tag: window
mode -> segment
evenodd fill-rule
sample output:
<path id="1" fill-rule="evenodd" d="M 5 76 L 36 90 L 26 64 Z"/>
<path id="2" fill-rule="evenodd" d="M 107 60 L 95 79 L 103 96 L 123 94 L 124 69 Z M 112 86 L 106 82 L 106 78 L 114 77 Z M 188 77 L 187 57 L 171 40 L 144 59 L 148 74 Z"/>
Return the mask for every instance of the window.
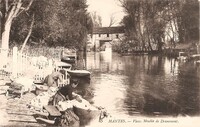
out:
<path id="1" fill-rule="evenodd" d="M 109 34 L 107 34 L 107 37 L 109 37 Z"/>
<path id="2" fill-rule="evenodd" d="M 101 34 L 99 34 L 99 37 L 101 37 Z"/>

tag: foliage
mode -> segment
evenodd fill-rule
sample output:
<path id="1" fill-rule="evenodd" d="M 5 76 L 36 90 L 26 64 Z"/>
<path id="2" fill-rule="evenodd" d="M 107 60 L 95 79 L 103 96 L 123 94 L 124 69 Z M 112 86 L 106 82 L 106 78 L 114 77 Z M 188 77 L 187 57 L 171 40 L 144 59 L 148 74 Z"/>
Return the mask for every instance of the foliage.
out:
<path id="1" fill-rule="evenodd" d="M 198 30 L 198 19 L 199 15 L 198 11 L 199 9 L 197 0 L 175 0 L 177 1 L 171 0 L 120 0 L 123 7 L 127 15 L 123 19 L 122 23 L 125 28 L 125 35 L 126 37 L 124 41 L 125 45 L 127 45 L 131 48 L 135 47 L 144 50 L 162 50 L 164 44 L 169 44 L 175 47 L 178 42 L 186 42 L 192 39 L 199 39 Z M 191 22 L 192 19 L 192 24 Z"/>
<path id="2" fill-rule="evenodd" d="M 15 19 L 21 14 L 28 11 L 33 2 L 33 0 L 1 0 L 0 3 L 1 6 L 0 7 L 1 29 L 1 38 L 2 42 L 1 44 L 1 48 L 8 49 L 9 47 L 10 31 L 11 27 L 13 24 L 13 20 Z"/>
<path id="3" fill-rule="evenodd" d="M 197 0 L 186 0 L 184 5 L 182 7 L 182 12 L 181 10 L 180 15 L 179 28 L 180 40 L 184 42 L 187 42 L 191 40 L 199 40 L 199 12 L 198 14 L 199 10 L 199 5 Z"/>
<path id="4" fill-rule="evenodd" d="M 30 14 L 24 13 L 19 16 L 20 18 L 21 19 L 16 18 L 14 19 L 11 29 L 10 34 L 11 38 L 10 36 L 10 41 L 14 43 L 15 44 L 23 45 L 22 44 L 23 42 L 26 37 L 27 33 L 28 33 L 32 18 L 31 18 Z M 12 45 L 12 44 L 13 43 L 9 44 Z"/>
<path id="5" fill-rule="evenodd" d="M 33 27 L 32 33 L 29 40 L 29 45 L 40 45 L 53 47 L 60 46 L 81 49 L 84 47 L 85 42 L 87 38 L 87 34 L 92 32 L 92 26 L 93 28 L 92 20 L 89 14 L 86 9 L 87 9 L 86 0 L 47 0 L 34 0 L 34 1 L 28 12 L 23 14 L 18 18 L 14 21 L 11 32 L 12 38 L 11 37 L 12 42 L 17 42 L 18 44 L 22 44 L 22 42 L 26 36 L 30 27 L 30 23 L 31 25 L 32 18 L 31 18 L 34 13 L 35 17 L 34 19 L 35 19 Z"/>

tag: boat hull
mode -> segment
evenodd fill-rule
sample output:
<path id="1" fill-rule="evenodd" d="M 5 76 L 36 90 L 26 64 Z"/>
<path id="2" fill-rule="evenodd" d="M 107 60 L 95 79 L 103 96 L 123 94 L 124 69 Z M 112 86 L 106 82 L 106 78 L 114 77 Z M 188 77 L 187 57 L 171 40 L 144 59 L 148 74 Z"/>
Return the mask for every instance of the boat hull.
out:
<path id="1" fill-rule="evenodd" d="M 67 56 L 69 57 L 65 57 L 61 58 L 62 63 L 63 62 L 70 63 L 71 64 L 76 62 L 76 60 L 75 56 Z"/>
<path id="2" fill-rule="evenodd" d="M 89 71 L 83 70 L 69 70 L 68 72 L 70 76 L 83 77 L 91 76 L 90 75 L 91 73 Z"/>

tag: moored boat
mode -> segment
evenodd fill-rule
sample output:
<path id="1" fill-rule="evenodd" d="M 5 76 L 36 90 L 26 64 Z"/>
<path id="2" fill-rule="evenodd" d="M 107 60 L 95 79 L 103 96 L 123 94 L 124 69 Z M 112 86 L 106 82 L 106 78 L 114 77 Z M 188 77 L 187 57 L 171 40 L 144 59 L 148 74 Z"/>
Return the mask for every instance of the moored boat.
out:
<path id="1" fill-rule="evenodd" d="M 68 69 L 70 70 L 72 66 L 71 64 L 59 61 L 56 61 L 55 64 L 56 67 Z"/>
<path id="2" fill-rule="evenodd" d="M 70 76 L 75 76 L 79 77 L 90 76 L 91 73 L 89 71 L 85 70 L 69 70 L 66 72 L 68 72 Z"/>
<path id="3" fill-rule="evenodd" d="M 61 61 L 64 62 L 68 63 L 73 64 L 76 62 L 77 56 L 76 51 L 70 50 L 62 50 L 61 53 Z"/>
<path id="4" fill-rule="evenodd" d="M 71 64 L 76 62 L 76 57 L 74 56 L 64 56 L 66 57 L 62 57 L 61 60 L 63 62 L 70 63 Z"/>
<path id="5" fill-rule="evenodd" d="M 198 60 L 197 59 L 196 64 L 200 64 L 200 60 Z"/>
<path id="6" fill-rule="evenodd" d="M 179 56 L 176 58 L 181 61 L 186 61 L 188 59 L 187 54 L 188 53 L 183 52 L 179 52 Z"/>

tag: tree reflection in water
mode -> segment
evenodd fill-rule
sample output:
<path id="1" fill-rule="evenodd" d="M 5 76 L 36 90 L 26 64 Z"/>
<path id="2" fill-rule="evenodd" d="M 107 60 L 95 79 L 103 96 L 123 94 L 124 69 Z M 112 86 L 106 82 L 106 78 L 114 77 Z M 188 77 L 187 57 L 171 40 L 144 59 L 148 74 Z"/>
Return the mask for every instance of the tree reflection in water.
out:
<path id="1" fill-rule="evenodd" d="M 157 56 L 150 56 L 146 55 L 136 56 L 121 56 L 117 54 L 113 53 L 110 59 L 104 59 L 102 55 L 98 53 L 94 54 L 88 54 L 87 61 L 88 69 L 93 72 L 92 77 L 91 87 L 93 88 L 94 96 L 93 100 L 95 104 L 96 99 L 100 98 L 104 101 L 106 101 L 106 105 L 109 107 L 112 112 L 118 113 L 118 115 L 136 116 L 134 115 L 149 116 L 162 115 L 166 116 L 189 115 L 193 116 L 195 115 L 199 115 L 200 111 L 199 104 L 200 106 L 200 77 L 199 79 L 200 68 L 192 62 L 184 63 L 179 62 L 174 59 L 170 59 L 165 57 Z M 112 94 L 114 96 L 109 104 L 108 94 Z M 119 93 L 118 95 L 113 93 Z"/>

